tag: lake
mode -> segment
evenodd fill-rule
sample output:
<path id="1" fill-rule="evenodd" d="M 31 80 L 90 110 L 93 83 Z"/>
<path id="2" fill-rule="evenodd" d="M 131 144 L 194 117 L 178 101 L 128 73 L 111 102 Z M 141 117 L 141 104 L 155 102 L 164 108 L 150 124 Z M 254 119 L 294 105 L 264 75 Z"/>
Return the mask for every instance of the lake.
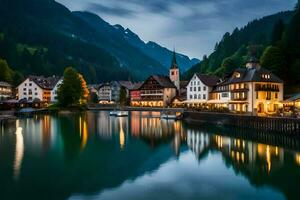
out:
<path id="1" fill-rule="evenodd" d="M 103 111 L 90 111 L 79 114 L 43 115 L 37 115 L 30 118 L 21 118 L 14 122 L 8 122 L 0 126 L 0 199 L 69 199 L 73 200 L 86 199 L 90 200 L 97 199 L 113 200 L 118 199 L 143 200 L 154 199 L 299 199 L 298 195 L 300 183 L 300 155 L 299 140 L 280 136 L 271 136 L 266 133 L 260 133 L 250 130 L 238 130 L 233 128 L 217 127 L 211 125 L 191 126 L 179 121 L 160 120 L 160 112 L 131 112 L 129 117 L 118 118 L 109 116 L 109 112 Z"/>

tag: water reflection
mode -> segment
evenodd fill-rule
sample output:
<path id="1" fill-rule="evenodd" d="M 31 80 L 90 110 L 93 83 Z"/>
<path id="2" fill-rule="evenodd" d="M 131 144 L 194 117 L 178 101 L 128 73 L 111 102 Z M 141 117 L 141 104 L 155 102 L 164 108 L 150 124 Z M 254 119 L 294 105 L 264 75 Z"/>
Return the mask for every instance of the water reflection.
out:
<path id="1" fill-rule="evenodd" d="M 282 140 L 274 138 L 274 142 L 266 142 L 261 135 L 257 138 L 249 139 L 251 134 L 229 129 L 206 127 L 201 128 L 188 126 L 179 121 L 161 120 L 158 112 L 131 112 L 130 117 L 118 118 L 109 116 L 109 112 L 87 112 L 79 114 L 52 116 L 47 115 L 17 120 L 14 125 L 4 124 L 0 129 L 1 133 L 0 142 L 0 184 L 5 186 L 0 191 L 0 197 L 23 197 L 33 192 L 41 195 L 47 199 L 46 194 L 57 199 L 66 199 L 75 194 L 87 195 L 120 188 L 122 184 L 127 183 L 128 188 L 132 182 L 143 177 L 147 179 L 150 177 L 156 181 L 146 183 L 150 191 L 158 191 L 162 188 L 167 188 L 166 197 L 176 198 L 176 190 L 168 191 L 176 186 L 165 185 L 165 180 L 171 177 L 179 177 L 183 175 L 184 181 L 190 188 L 183 187 L 175 189 L 184 191 L 188 196 L 198 198 L 193 193 L 199 186 L 213 187 L 214 191 L 208 197 L 217 198 L 217 194 L 224 192 L 219 188 L 224 188 L 230 182 L 237 197 L 242 198 L 244 193 L 258 189 L 267 196 L 273 198 L 279 192 L 289 199 L 297 199 L 297 187 L 300 183 L 300 152 L 298 143 L 296 139 L 286 137 Z M 172 167 L 172 171 L 163 171 L 170 163 L 177 167 Z M 226 172 L 227 179 L 219 178 Z M 190 177 L 184 177 L 185 173 L 190 174 Z M 35 184 L 34 189 L 28 186 Z M 216 157 L 221 159 L 220 163 Z M 154 174 L 159 174 L 158 178 Z M 267 187 L 268 191 L 263 190 Z"/>
<path id="2" fill-rule="evenodd" d="M 14 167 L 14 171 L 13 176 L 15 180 L 18 180 L 19 177 L 22 164 L 23 157 L 24 153 L 24 139 L 22 133 L 22 127 L 19 126 L 19 120 L 17 120 L 16 123 L 16 133 L 15 131 L 16 137 L 16 141 L 15 154 Z"/>

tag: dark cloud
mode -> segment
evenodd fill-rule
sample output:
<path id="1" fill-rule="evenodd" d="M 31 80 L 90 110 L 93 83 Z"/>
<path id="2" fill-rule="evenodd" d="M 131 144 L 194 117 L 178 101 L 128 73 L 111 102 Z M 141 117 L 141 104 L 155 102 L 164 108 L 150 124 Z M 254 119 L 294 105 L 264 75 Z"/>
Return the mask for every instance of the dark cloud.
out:
<path id="1" fill-rule="evenodd" d="M 242 27 L 252 20 L 281 11 L 288 10 L 293 8 L 297 0 L 83 0 L 57 0 L 73 10 L 88 10 L 96 13 L 109 22 L 113 24 L 121 24 L 126 27 L 128 27 L 135 32 L 146 41 L 151 40 L 159 43 L 171 49 L 175 45 L 178 50 L 191 56 L 201 58 L 203 54 L 207 54 L 211 53 L 216 42 L 220 40 L 225 32 L 232 32 L 235 27 Z"/>

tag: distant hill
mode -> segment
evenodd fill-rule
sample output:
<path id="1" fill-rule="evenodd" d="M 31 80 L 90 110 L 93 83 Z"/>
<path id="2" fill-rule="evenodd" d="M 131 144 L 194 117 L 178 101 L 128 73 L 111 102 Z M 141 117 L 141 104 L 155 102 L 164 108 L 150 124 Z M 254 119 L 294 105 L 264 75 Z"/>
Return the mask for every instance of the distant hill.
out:
<path id="1" fill-rule="evenodd" d="M 214 52 L 208 56 L 204 56 L 201 63 L 196 64 L 182 76 L 186 79 L 190 79 L 195 72 L 215 74 L 222 76 L 233 69 L 239 67 L 244 64 L 250 54 L 255 54 L 259 59 L 263 52 L 265 47 L 270 44 L 273 28 L 276 22 L 281 19 L 285 24 L 289 23 L 294 14 L 294 11 L 285 11 L 287 12 L 282 12 L 249 22 L 246 26 L 240 29 L 236 29 L 231 33 L 225 33 L 222 39 L 218 44 L 217 42 Z M 225 65 L 231 65 L 228 68 L 224 69 Z M 224 63 L 225 60 L 228 61 Z"/>
<path id="2" fill-rule="evenodd" d="M 141 80 L 153 73 L 167 73 L 171 60 L 171 51 L 166 50 L 165 56 L 160 57 L 156 56 L 152 56 L 138 46 L 133 45 L 124 35 L 126 31 L 123 27 L 119 29 L 115 26 L 109 24 L 96 15 L 85 12 L 72 12 L 62 5 L 52 0 L 0 0 L 0 57 L 6 60 L 12 69 L 20 72 L 25 75 L 30 74 L 52 75 L 53 74 L 61 75 L 65 67 L 69 66 L 73 66 L 81 72 L 86 78 L 91 83 L 116 79 L 132 79 Z M 182 55 L 184 58 L 182 62 L 182 68 L 186 69 L 193 65 L 194 60 L 190 61 L 188 57 Z"/>

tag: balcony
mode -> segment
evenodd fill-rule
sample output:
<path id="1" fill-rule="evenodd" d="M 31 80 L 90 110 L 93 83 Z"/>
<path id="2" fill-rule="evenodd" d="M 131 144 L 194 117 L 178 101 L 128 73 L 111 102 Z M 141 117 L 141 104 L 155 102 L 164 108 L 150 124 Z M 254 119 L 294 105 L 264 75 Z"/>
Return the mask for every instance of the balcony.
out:
<path id="1" fill-rule="evenodd" d="M 260 91 L 275 92 L 279 92 L 279 86 L 277 85 L 264 85 L 256 84 L 255 87 L 255 91 Z"/>

